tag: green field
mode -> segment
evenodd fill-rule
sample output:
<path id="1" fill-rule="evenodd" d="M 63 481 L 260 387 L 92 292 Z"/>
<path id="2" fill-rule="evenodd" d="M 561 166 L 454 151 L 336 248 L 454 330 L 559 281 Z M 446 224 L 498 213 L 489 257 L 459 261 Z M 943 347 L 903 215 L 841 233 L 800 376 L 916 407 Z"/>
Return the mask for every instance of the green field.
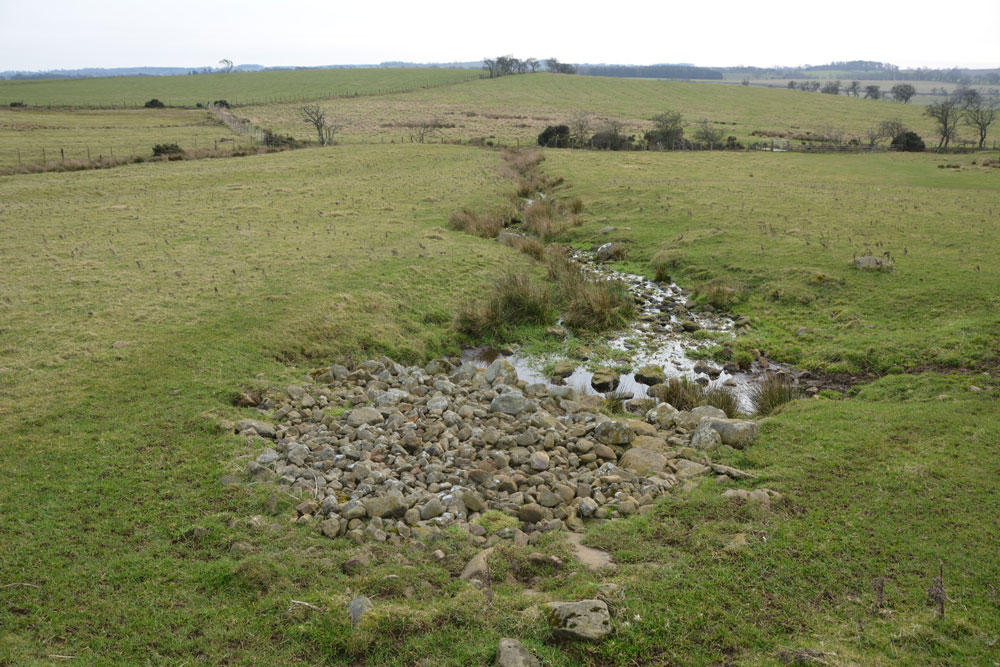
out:
<path id="1" fill-rule="evenodd" d="M 358 95 L 381 94 L 451 84 L 479 77 L 479 71 L 454 69 L 404 69 L 376 68 L 372 69 L 323 69 L 177 76 L 123 77 L 108 78 L 0 81 L 0 105 L 6 106 L 11 102 L 22 102 L 29 106 L 80 107 L 112 108 L 140 107 L 153 97 L 170 106 L 189 106 L 225 99 L 233 105 L 285 100 L 318 99 Z"/>
<path id="2" fill-rule="evenodd" d="M 632 133 L 650 129 L 649 118 L 666 110 L 680 111 L 690 126 L 706 119 L 743 142 L 764 140 L 751 134 L 755 131 L 784 132 L 789 134 L 841 132 L 848 136 L 858 136 L 885 119 L 899 119 L 930 141 L 935 129 L 919 106 L 766 88 L 536 73 L 490 80 L 478 80 L 447 87 L 368 99 L 338 99 L 322 103 L 332 118 L 344 126 L 340 134 L 347 140 L 404 141 L 413 133 L 406 125 L 436 119 L 454 127 L 443 127 L 435 137 L 466 140 L 477 137 L 499 137 L 504 144 L 533 143 L 545 126 L 570 122 L 582 111 L 590 115 L 593 132 L 609 119 L 621 119 Z M 297 104 L 278 104 L 240 109 L 240 113 L 262 126 L 308 138 L 309 128 L 300 121 Z M 994 128 L 991 137 L 1000 136 Z"/>
<path id="3" fill-rule="evenodd" d="M 500 637 L 518 637 L 548 665 L 777 664 L 996 664 L 1000 659 L 999 465 L 1000 361 L 1000 169 L 984 162 L 998 154 L 602 153 L 545 149 L 542 170 L 565 181 L 551 194 L 583 201 L 582 224 L 555 240 L 587 248 L 613 239 L 629 250 L 620 267 L 651 275 L 654 256 L 701 300 L 711 285 L 730 289 L 733 312 L 750 316 L 751 326 L 730 347 L 839 377 L 853 389 L 795 401 L 763 421 L 757 442 L 746 450 L 719 449 L 712 459 L 756 474 L 738 487 L 774 489 L 784 496 L 768 508 L 730 503 L 714 479 L 660 498 L 652 512 L 589 526 L 585 543 L 611 551 L 617 566 L 594 574 L 574 560 L 561 534 L 548 534 L 527 550 L 505 544 L 491 556 L 492 587 L 482 591 L 456 577 L 477 549 L 459 529 L 426 545 L 369 544 L 375 562 L 356 575 L 340 568 L 360 547 L 293 522 L 295 498 L 266 484 L 223 484 L 261 448 L 222 430 L 218 421 L 259 414 L 232 404 L 241 389 L 283 388 L 317 367 L 379 357 L 415 362 L 458 349 L 465 341 L 451 326 L 458 304 L 483 294 L 507 266 L 545 273 L 516 250 L 447 228 L 450 212 L 510 205 L 512 189 L 499 152 L 468 146 L 400 143 L 398 125 L 379 142 L 381 123 L 437 113 L 469 124 L 452 130 L 522 136 L 580 110 L 636 121 L 668 108 L 733 124 L 734 132 L 782 128 L 865 128 L 889 108 L 929 135 L 917 108 L 788 91 L 538 74 L 324 104 L 348 122 L 348 144 L 241 158 L 136 164 L 114 169 L 0 176 L 0 598 L 0 665 L 60 663 L 426 665 L 491 664 Z M 136 144 L 170 133 L 181 143 L 227 134 L 200 111 L 28 111 L 0 114 L 0 144 L 134 137 Z M 599 644 L 555 640 L 548 629 L 542 602 L 595 596 L 606 583 L 618 584 L 611 635 Z M 238 112 L 306 136 L 285 104 L 242 109 Z M 372 598 L 378 612 L 353 629 L 344 604 L 358 593 Z M 895 271 L 868 273 L 852 268 L 854 256 L 868 253 L 891 258 Z M 942 568 L 948 603 L 942 618 L 928 602 L 928 590 Z M 89 80 L 72 94 L 97 99 L 114 80 Z M 297 77 L 327 72 L 278 72 L 272 88 L 297 85 Z M 564 559 L 559 567 L 528 562 L 529 549 Z M 724 548 L 737 532 L 748 539 L 740 552 Z M 356 81 L 376 89 L 383 69 Z M 527 342 L 541 346 L 542 331 L 526 329 Z M 247 519 L 265 514 L 263 529 Z"/>
<path id="4" fill-rule="evenodd" d="M 24 164 L 69 160 L 82 160 L 113 156 L 151 155 L 154 144 L 175 143 L 186 149 L 233 145 L 234 140 L 246 145 L 248 139 L 237 136 L 207 111 L 174 109 L 110 110 L 86 110 L 14 109 L 0 108 L 0 168 L 17 166 L 19 161 Z"/>

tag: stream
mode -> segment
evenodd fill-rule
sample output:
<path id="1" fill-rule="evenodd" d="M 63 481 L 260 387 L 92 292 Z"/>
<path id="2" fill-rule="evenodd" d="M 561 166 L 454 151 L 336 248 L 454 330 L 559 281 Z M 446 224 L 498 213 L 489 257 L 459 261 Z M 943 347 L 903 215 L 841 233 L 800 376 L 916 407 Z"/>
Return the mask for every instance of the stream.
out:
<path id="1" fill-rule="evenodd" d="M 646 397 L 648 387 L 635 379 L 635 371 L 648 364 L 662 367 L 667 379 L 684 376 L 704 386 L 727 388 L 739 397 L 741 410 L 748 413 L 752 411 L 748 397 L 750 388 L 766 370 L 755 363 L 749 371 L 741 371 L 732 366 L 724 367 L 710 361 L 693 360 L 690 355 L 696 350 L 717 342 L 696 337 L 694 332 L 701 330 L 726 332 L 735 338 L 736 324 L 730 316 L 709 312 L 696 312 L 686 308 L 691 293 L 675 283 L 659 283 L 637 275 L 621 272 L 599 261 L 595 252 L 577 251 L 572 256 L 587 272 L 606 280 L 617 280 L 624 284 L 635 300 L 637 315 L 629 330 L 616 332 L 598 340 L 596 347 L 605 347 L 627 354 L 628 360 L 612 358 L 595 358 L 584 360 L 569 360 L 578 364 L 572 374 L 564 378 L 555 378 L 545 374 L 543 368 L 566 358 L 562 355 L 523 355 L 514 350 L 501 350 L 489 347 L 468 348 L 463 353 L 463 359 L 484 367 L 499 358 L 505 359 L 515 367 L 520 378 L 526 382 L 571 386 L 584 393 L 599 393 L 592 386 L 593 369 L 600 367 L 619 369 L 626 366 L 630 372 L 620 372 L 617 391 L 637 398 Z"/>

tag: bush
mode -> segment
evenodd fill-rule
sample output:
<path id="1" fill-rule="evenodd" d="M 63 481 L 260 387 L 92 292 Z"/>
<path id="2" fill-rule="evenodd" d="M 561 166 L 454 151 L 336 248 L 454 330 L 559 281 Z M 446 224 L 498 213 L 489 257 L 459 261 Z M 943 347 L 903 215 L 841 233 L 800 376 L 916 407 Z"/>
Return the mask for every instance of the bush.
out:
<path id="1" fill-rule="evenodd" d="M 538 239 L 529 237 L 511 234 L 507 234 L 502 237 L 503 242 L 507 245 L 539 261 L 543 259 L 544 255 L 544 246 Z"/>
<path id="2" fill-rule="evenodd" d="M 221 100 L 214 100 L 213 105 L 217 107 L 230 108 L 230 103 L 228 103 L 228 101 L 224 99 L 219 99 Z"/>
<path id="3" fill-rule="evenodd" d="M 672 282 L 670 274 L 671 269 L 677 268 L 683 256 L 679 251 L 672 250 L 670 251 L 661 251 L 656 254 L 650 262 L 650 268 L 654 271 L 654 281 L 668 283 Z"/>
<path id="4" fill-rule="evenodd" d="M 485 300 L 469 302 L 459 309 L 455 324 L 460 331 L 474 337 L 491 336 L 501 338 L 506 336 L 513 327 L 524 325 L 546 325 L 555 320 L 551 297 L 547 288 L 533 281 L 526 272 L 510 272 L 503 275 Z"/>
<path id="5" fill-rule="evenodd" d="M 288 148 L 297 148 L 303 145 L 303 142 L 289 135 L 278 134 L 268 129 L 264 131 L 264 144 L 269 147 Z"/>
<path id="6" fill-rule="evenodd" d="M 591 147 L 596 149 L 617 151 L 622 150 L 633 150 L 635 139 L 634 135 L 627 136 L 620 133 L 616 130 L 603 130 L 594 134 L 591 138 L 590 143 Z"/>
<path id="7" fill-rule="evenodd" d="M 559 148 L 564 148 L 569 146 L 571 141 L 570 136 L 570 131 L 568 125 L 561 125 L 551 126 L 546 127 L 544 131 L 538 135 L 537 142 L 539 146 Z"/>
<path id="8" fill-rule="evenodd" d="M 762 416 L 770 415 L 786 403 L 804 396 L 800 389 L 784 376 L 778 375 L 768 375 L 751 388 L 749 395 L 750 402 L 755 412 Z"/>
<path id="9" fill-rule="evenodd" d="M 733 418 L 737 416 L 740 407 L 737 395 L 729 389 L 724 387 L 714 387 L 705 390 L 703 399 L 705 404 L 723 410 L 728 418 Z"/>
<path id="10" fill-rule="evenodd" d="M 159 100 L 154 98 L 145 103 L 144 106 L 146 108 L 164 108 L 165 104 Z"/>
<path id="11" fill-rule="evenodd" d="M 891 143 L 891 148 L 904 152 L 923 152 L 925 149 L 925 144 L 921 137 L 912 131 L 906 131 L 894 137 Z"/>
<path id="12" fill-rule="evenodd" d="M 11 102 L 9 106 L 12 108 L 22 108 L 26 106 L 24 102 L 18 101 L 16 102 Z"/>
<path id="13" fill-rule="evenodd" d="M 163 144 L 156 144 L 153 148 L 153 156 L 166 156 L 183 155 L 184 151 L 177 143 L 165 143 Z"/>
<path id="14" fill-rule="evenodd" d="M 451 229 L 465 232 L 483 238 L 495 238 L 506 226 L 506 221 L 496 212 L 478 213 L 467 208 L 464 208 L 452 213 L 449 217 L 448 224 Z"/>
<path id="15" fill-rule="evenodd" d="M 573 221 L 570 216 L 563 214 L 559 207 L 551 199 L 539 199 L 534 201 L 525 208 L 523 214 L 523 219 L 528 232 L 544 240 L 548 240 L 564 232 Z"/>

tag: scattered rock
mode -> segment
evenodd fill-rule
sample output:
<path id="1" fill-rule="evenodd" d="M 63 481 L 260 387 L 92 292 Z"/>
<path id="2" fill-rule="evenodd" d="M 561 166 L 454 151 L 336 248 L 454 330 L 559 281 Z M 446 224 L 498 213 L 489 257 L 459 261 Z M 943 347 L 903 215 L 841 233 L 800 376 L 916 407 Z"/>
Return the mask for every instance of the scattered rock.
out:
<path id="1" fill-rule="evenodd" d="M 551 627 L 555 636 L 570 639 L 601 640 L 611 632 L 611 622 L 607 605 L 603 600 L 588 599 L 575 602 L 551 602 L 547 604 L 548 614 Z"/>
<path id="2" fill-rule="evenodd" d="M 623 468 L 633 471 L 637 473 L 647 475 L 651 473 L 663 472 L 666 468 L 668 459 L 659 452 L 639 447 L 634 447 L 626 451 L 619 461 L 619 465 Z"/>
<path id="3" fill-rule="evenodd" d="M 891 271 L 895 269 L 893 263 L 880 257 L 868 256 L 854 258 L 854 265 L 857 269 L 867 271 Z"/>
<path id="4" fill-rule="evenodd" d="M 352 599 L 348 604 L 348 611 L 353 625 L 358 625 L 361 621 L 365 614 L 369 613 L 374 608 L 372 603 L 366 596 L 360 595 Z"/>
<path id="5" fill-rule="evenodd" d="M 356 554 L 343 563 L 342 568 L 345 574 L 352 575 L 356 574 L 368 567 L 371 563 L 371 558 L 366 552 L 361 552 Z"/>
<path id="6" fill-rule="evenodd" d="M 619 376 L 614 370 L 603 367 L 595 370 L 591 379 L 591 385 L 597 392 L 606 392 L 613 391 L 619 386 Z"/>
<path id="7" fill-rule="evenodd" d="M 541 663 L 522 643 L 515 639 L 508 638 L 500 639 L 494 663 L 495 667 L 540 667 Z"/>
<path id="8" fill-rule="evenodd" d="M 651 386 L 664 383 L 666 378 L 663 369 L 658 366 L 650 364 L 642 367 L 634 373 L 635 379 L 640 383 Z"/>
<path id="9" fill-rule="evenodd" d="M 566 538 L 573 550 L 575 557 L 588 569 L 592 571 L 597 571 L 611 564 L 612 560 L 611 556 L 608 552 L 598 549 L 586 546 L 581 543 L 583 536 L 581 533 L 571 532 L 566 534 Z"/>
<path id="10" fill-rule="evenodd" d="M 738 448 L 742 448 L 752 443 L 758 434 L 759 428 L 757 423 L 753 421 L 710 417 L 703 420 L 700 426 L 707 426 L 720 434 L 722 444 Z"/>
<path id="11" fill-rule="evenodd" d="M 624 446 L 630 444 L 635 437 L 635 434 L 629 426 L 623 422 L 614 420 L 607 420 L 600 423 L 594 431 L 594 435 L 602 444 L 616 446 Z"/>
<path id="12" fill-rule="evenodd" d="M 553 372 L 554 377 L 564 378 L 570 376 L 575 372 L 576 366 L 573 362 L 564 360 L 556 363 Z"/>
<path id="13" fill-rule="evenodd" d="M 474 556 L 467 564 L 459 576 L 460 580 L 474 580 L 485 581 L 489 570 L 488 561 L 489 557 L 492 553 L 492 549 L 485 549 Z"/>

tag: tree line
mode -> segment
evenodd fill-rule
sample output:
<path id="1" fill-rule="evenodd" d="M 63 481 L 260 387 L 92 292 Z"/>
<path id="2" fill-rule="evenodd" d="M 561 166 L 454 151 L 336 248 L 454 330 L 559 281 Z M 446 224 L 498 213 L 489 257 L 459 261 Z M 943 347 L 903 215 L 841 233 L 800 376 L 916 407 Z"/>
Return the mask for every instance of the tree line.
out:
<path id="1" fill-rule="evenodd" d="M 504 76 L 516 74 L 533 73 L 538 71 L 543 66 L 550 72 L 566 74 L 574 74 L 578 72 L 575 65 L 560 62 L 557 58 L 548 58 L 543 62 L 533 56 L 522 60 L 510 55 L 504 55 L 493 58 L 484 58 L 482 67 L 491 79 Z"/>

